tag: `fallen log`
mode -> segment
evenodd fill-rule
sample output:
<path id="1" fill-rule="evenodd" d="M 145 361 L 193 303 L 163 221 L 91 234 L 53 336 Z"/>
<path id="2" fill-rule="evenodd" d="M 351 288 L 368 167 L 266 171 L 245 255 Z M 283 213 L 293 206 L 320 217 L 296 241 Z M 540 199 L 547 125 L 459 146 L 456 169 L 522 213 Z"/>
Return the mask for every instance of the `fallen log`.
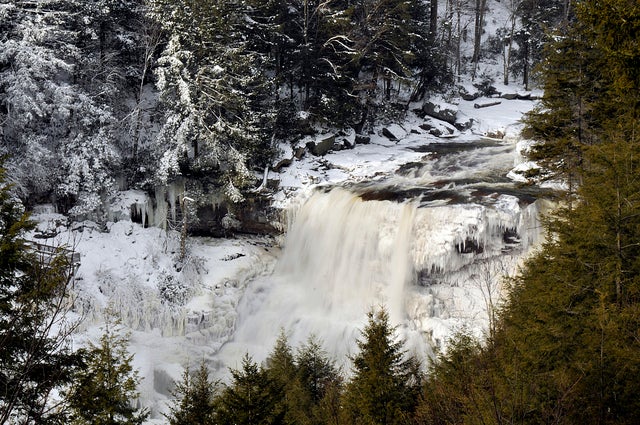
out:
<path id="1" fill-rule="evenodd" d="M 475 103 L 474 106 L 475 109 L 483 108 L 498 105 L 502 103 L 501 101 L 498 101 L 494 102 L 481 104 Z"/>

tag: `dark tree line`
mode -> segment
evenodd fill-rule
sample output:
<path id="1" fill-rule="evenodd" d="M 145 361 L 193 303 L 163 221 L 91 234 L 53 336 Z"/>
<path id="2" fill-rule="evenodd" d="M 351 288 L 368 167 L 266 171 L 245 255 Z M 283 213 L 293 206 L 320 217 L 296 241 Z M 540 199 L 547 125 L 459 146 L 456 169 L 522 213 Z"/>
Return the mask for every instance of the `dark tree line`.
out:
<path id="1" fill-rule="evenodd" d="M 547 220 L 549 239 L 541 251 L 527 262 L 520 276 L 513 281 L 507 301 L 500 313 L 495 332 L 483 343 L 462 334 L 432 366 L 425 385 L 424 400 L 418 409 L 420 423 L 521 424 L 629 424 L 637 422 L 639 408 L 637 396 L 640 365 L 639 310 L 640 186 L 638 167 L 639 141 L 637 131 L 640 86 L 638 36 L 640 25 L 640 7 L 636 1 L 610 0 L 601 2 L 584 1 L 573 4 L 575 17 L 557 32 L 553 42 L 546 46 L 542 71 L 545 93 L 540 108 L 528 117 L 528 134 L 539 141 L 531 154 L 544 164 L 545 176 L 567 182 L 566 196 L 561 197 L 560 206 Z"/>

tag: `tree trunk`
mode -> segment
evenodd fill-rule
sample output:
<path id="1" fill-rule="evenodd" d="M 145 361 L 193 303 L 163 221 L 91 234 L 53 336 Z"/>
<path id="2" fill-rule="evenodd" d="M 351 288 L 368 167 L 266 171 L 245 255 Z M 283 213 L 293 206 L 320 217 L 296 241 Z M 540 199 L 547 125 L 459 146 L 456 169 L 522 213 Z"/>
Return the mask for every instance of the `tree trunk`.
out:
<path id="1" fill-rule="evenodd" d="M 513 11 L 511 17 L 511 26 L 509 35 L 508 40 L 506 44 L 503 49 L 504 69 L 504 80 L 503 78 L 504 85 L 509 85 L 509 74 L 511 57 L 515 27 L 516 22 L 515 15 L 515 11 Z M 512 11 L 513 9 L 513 0 L 512 2 Z"/>
<path id="2" fill-rule="evenodd" d="M 529 41 L 528 36 L 523 46 L 524 50 L 524 55 L 523 84 L 525 88 L 525 90 L 529 90 L 529 51 L 530 53 L 529 45 Z"/>
<path id="3" fill-rule="evenodd" d="M 435 42 L 437 31 L 438 9 L 438 0 L 430 0 L 430 13 L 429 32 L 429 36 L 431 43 Z"/>
<path id="4" fill-rule="evenodd" d="M 486 0 L 476 0 L 475 5 L 474 37 L 474 46 L 472 60 L 473 67 L 472 74 L 472 80 L 474 80 L 476 76 L 477 68 L 480 57 L 480 53 L 481 39 L 483 31 L 484 21 L 484 16 L 486 5 Z"/>

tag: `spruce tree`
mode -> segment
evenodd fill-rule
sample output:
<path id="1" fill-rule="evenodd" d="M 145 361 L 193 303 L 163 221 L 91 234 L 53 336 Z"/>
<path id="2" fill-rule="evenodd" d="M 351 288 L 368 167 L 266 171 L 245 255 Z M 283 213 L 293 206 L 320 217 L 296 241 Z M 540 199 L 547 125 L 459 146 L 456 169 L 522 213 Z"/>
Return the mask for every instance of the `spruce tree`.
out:
<path id="1" fill-rule="evenodd" d="M 68 337 L 75 325 L 67 320 L 68 296 L 72 279 L 72 268 L 68 257 L 61 252 L 51 258 L 37 256 L 25 238 L 27 232 L 35 227 L 20 201 L 11 192 L 11 188 L 7 185 L 5 170 L 0 167 L 0 419 L 0 424 L 10 423 L 41 424 L 58 421 L 64 422 L 64 411 L 52 397 L 52 393 L 69 383 L 79 359 L 70 349 Z"/>
<path id="2" fill-rule="evenodd" d="M 296 382 L 296 365 L 292 350 L 284 331 L 281 332 L 270 354 L 266 360 L 264 370 L 272 386 L 272 393 L 282 395 L 276 402 L 274 410 L 274 417 L 277 418 L 274 422 L 281 423 L 295 423 L 295 408 L 297 400 L 293 393 Z"/>
<path id="3" fill-rule="evenodd" d="M 216 409 L 216 420 L 218 424 L 227 425 L 233 424 L 238 425 L 265 424 L 273 423 L 277 413 L 278 400 L 282 397 L 281 393 L 273 393 L 274 386 L 264 369 L 259 367 L 247 354 L 243 357 L 241 369 L 231 369 L 232 381 L 215 399 Z"/>
<path id="4" fill-rule="evenodd" d="M 176 383 L 176 387 L 172 393 L 176 400 L 176 404 L 170 407 L 170 412 L 166 417 L 169 421 L 169 425 L 207 425 L 215 423 L 214 410 L 214 386 L 209 379 L 209 371 L 204 360 L 194 374 L 187 367 L 182 376 L 182 381 Z"/>
<path id="5" fill-rule="evenodd" d="M 338 399 L 342 386 L 342 381 L 335 366 L 333 361 L 329 359 L 328 355 L 322 348 L 319 341 L 312 335 L 297 351 L 296 360 L 296 373 L 294 383 L 288 396 L 292 401 L 292 416 L 294 423 L 307 424 L 323 424 L 331 421 L 339 407 Z"/>
<path id="6" fill-rule="evenodd" d="M 136 407 L 136 403 L 139 396 L 137 388 L 140 381 L 138 372 L 133 369 L 132 364 L 133 355 L 129 354 L 127 349 L 128 337 L 116 323 L 115 329 L 112 323 L 108 323 L 98 345 L 91 344 L 88 350 L 84 351 L 85 361 L 84 367 L 74 376 L 74 382 L 67 394 L 67 399 L 72 412 L 72 423 L 79 425 L 85 424 L 100 425 L 129 425 L 142 424 L 150 414 L 147 410 Z"/>
<path id="7" fill-rule="evenodd" d="M 362 332 L 363 339 L 358 341 L 359 352 L 353 359 L 353 376 L 346 386 L 344 406 L 350 420 L 355 423 L 380 424 L 396 424 L 407 423 L 415 408 L 422 378 L 418 361 L 402 350 L 402 341 L 395 341 L 394 329 L 389 323 L 388 313 L 383 309 L 368 312 L 368 322 Z"/>

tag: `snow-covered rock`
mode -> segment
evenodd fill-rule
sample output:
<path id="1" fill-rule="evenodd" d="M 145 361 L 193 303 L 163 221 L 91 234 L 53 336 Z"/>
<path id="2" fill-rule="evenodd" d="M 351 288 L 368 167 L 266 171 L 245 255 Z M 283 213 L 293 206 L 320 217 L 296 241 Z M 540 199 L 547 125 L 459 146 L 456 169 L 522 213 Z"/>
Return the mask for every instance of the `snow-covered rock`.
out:
<path id="1" fill-rule="evenodd" d="M 457 106 L 447 102 L 434 100 L 430 100 L 425 102 L 422 108 L 423 112 L 427 115 L 434 118 L 444 121 L 450 124 L 454 124 L 457 119 L 458 108 Z"/>
<path id="2" fill-rule="evenodd" d="M 307 142 L 306 146 L 313 155 L 318 156 L 323 156 L 335 148 L 336 138 L 334 134 L 330 136 L 326 137 Z"/>
<path id="3" fill-rule="evenodd" d="M 388 126 L 383 127 L 382 131 L 382 135 L 389 139 L 389 140 L 396 141 L 400 140 L 406 137 L 408 133 L 403 127 L 397 124 L 393 124 Z"/>

